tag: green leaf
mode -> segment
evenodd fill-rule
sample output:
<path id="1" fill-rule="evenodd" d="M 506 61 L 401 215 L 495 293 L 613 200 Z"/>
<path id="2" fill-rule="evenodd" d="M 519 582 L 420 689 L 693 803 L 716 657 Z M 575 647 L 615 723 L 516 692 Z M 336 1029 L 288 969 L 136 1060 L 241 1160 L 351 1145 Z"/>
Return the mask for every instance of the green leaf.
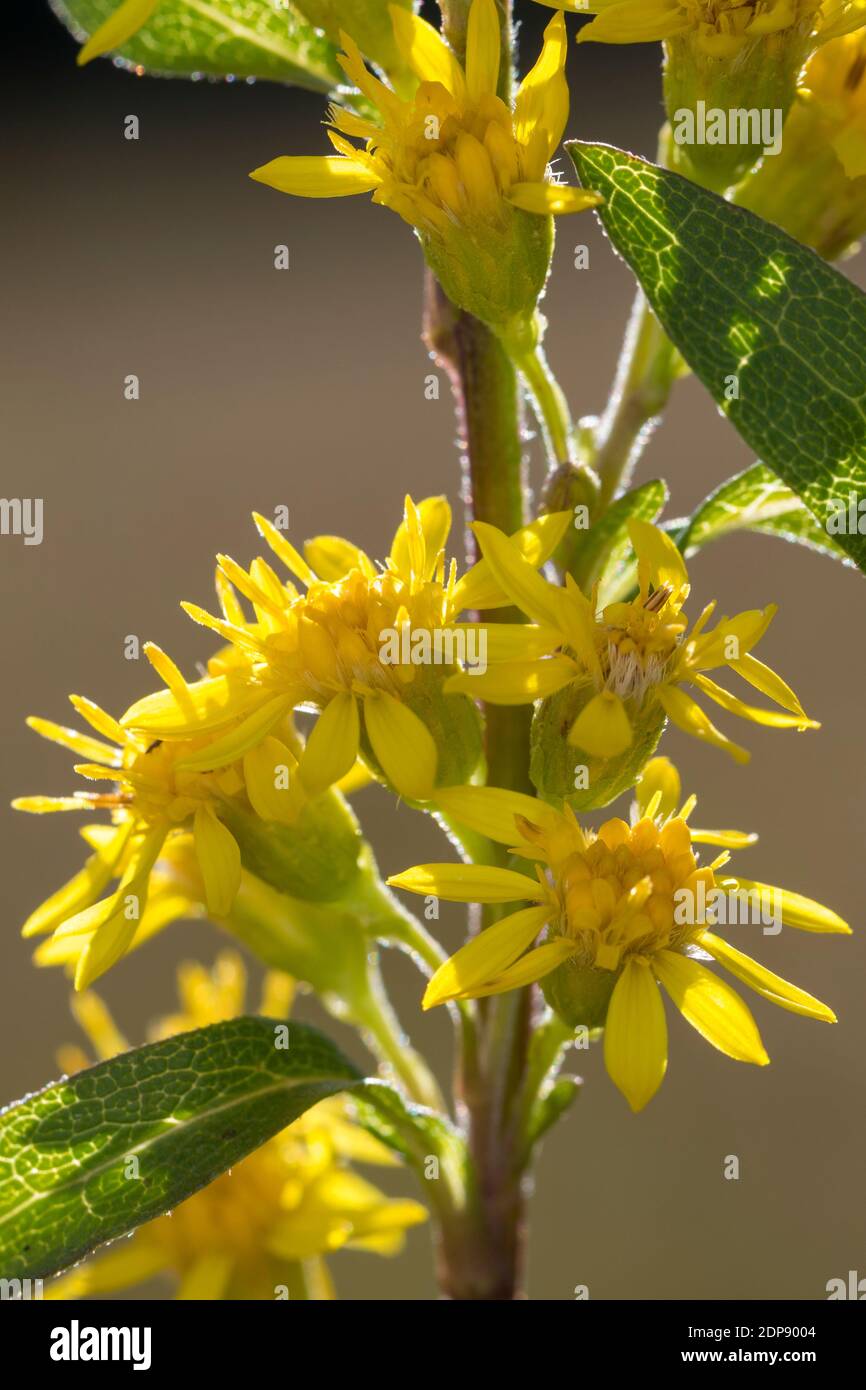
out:
<path id="1" fill-rule="evenodd" d="M 357 1092 L 368 1116 L 378 1115 L 377 1133 L 394 1148 L 421 1163 L 421 1149 L 430 1154 L 450 1136 L 446 1122 L 410 1106 L 386 1083 L 365 1081 L 332 1043 L 314 1029 L 292 1022 L 285 1026 L 263 1018 L 240 1018 L 133 1050 L 51 1086 L 0 1114 L 0 1269 L 7 1278 L 48 1276 L 74 1263 L 99 1245 L 124 1234 L 178 1204 L 231 1167 L 321 1099 L 341 1091 Z M 288 1048 L 278 1048 L 276 1029 L 288 1026 Z M 136 1157 L 138 1177 L 128 1176 Z"/>
<path id="2" fill-rule="evenodd" d="M 760 458 L 804 501 L 822 528 L 851 494 L 866 495 L 866 297 L 841 274 L 777 228 L 677 175 L 609 146 L 572 143 L 568 146 L 583 185 L 605 196 L 599 215 L 615 248 L 631 266 L 668 335 L 735 427 Z M 864 568 L 866 561 L 866 534 L 839 534 L 838 544 Z M 725 399 L 734 377 L 739 383 L 739 399 Z"/>
<path id="3" fill-rule="evenodd" d="M 197 75 L 247 77 L 285 82 L 321 92 L 329 92 L 347 81 L 337 61 L 337 48 L 290 4 L 278 6 L 271 0 L 163 0 L 147 24 L 114 55 L 127 67 L 157 75 Z M 50 0 L 52 8 L 77 40 L 84 42 L 116 8 L 120 0 Z"/>
<path id="4" fill-rule="evenodd" d="M 593 522 L 580 546 L 572 573 L 587 593 L 594 582 L 599 580 L 599 609 L 616 600 L 633 585 L 636 566 L 628 532 L 628 521 L 633 518 L 653 522 L 658 518 L 667 501 L 668 491 L 663 481 L 653 480 L 623 495 L 609 507 L 598 521 Z"/>
<path id="5" fill-rule="evenodd" d="M 799 498 L 765 465 L 757 463 L 750 468 L 726 481 L 702 502 L 677 538 L 680 547 L 687 556 L 710 542 L 738 530 L 753 530 L 799 543 L 850 564 L 843 550 L 815 520 Z"/>

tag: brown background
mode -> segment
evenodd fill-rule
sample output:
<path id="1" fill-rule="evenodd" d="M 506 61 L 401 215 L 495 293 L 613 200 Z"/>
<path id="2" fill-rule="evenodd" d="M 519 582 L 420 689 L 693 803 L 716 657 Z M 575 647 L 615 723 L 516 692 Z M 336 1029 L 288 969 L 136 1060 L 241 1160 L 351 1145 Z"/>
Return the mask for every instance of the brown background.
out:
<path id="1" fill-rule="evenodd" d="M 65 720 L 67 691 L 85 692 L 116 712 L 150 686 L 147 669 L 122 657 L 126 634 L 159 640 L 190 670 L 209 645 L 177 608 L 180 597 L 209 605 L 214 551 L 248 562 L 256 551 L 249 511 L 289 505 L 293 540 L 328 529 L 385 553 L 404 493 L 458 492 L 458 464 L 449 399 L 424 400 L 424 375 L 432 369 L 418 339 L 421 257 L 404 224 L 363 198 L 330 203 L 295 201 L 247 181 L 246 171 L 282 152 L 325 152 L 319 100 L 274 87 L 137 80 L 102 63 L 77 73 L 72 42 L 40 11 L 17 37 L 11 97 L 18 117 L 2 168 L 14 212 L 2 226 L 8 316 L 2 345 L 3 495 L 45 498 L 45 543 L 0 538 L 2 641 L 0 804 L 23 792 L 61 792 L 73 786 L 67 757 L 23 729 L 28 712 Z M 671 1017 L 671 1068 L 659 1097 L 636 1119 L 606 1079 L 599 1048 L 584 1057 L 585 1092 L 542 1152 L 534 1201 L 530 1291 L 535 1298 L 570 1299 L 575 1284 L 588 1284 L 592 1298 L 823 1298 L 827 1279 L 866 1268 L 862 1195 L 864 1062 L 863 941 L 786 932 L 759 940 L 754 953 L 834 1006 L 841 1024 L 831 1029 L 755 1001 L 755 1011 L 774 1064 L 764 1070 L 732 1064 Z M 760 829 L 762 841 L 742 870 L 827 901 L 860 927 L 863 866 L 864 587 L 858 575 L 820 556 L 766 538 L 721 541 L 693 565 L 694 610 L 717 594 L 724 612 L 777 600 L 782 606 L 760 653 L 788 677 L 823 730 L 809 734 L 737 729 L 755 755 L 746 771 L 673 732 L 665 744 L 701 797 L 700 821 Z M 33 970 L 17 929 L 29 910 L 80 864 L 80 842 L 69 819 L 35 820 L 0 809 L 5 919 L 0 1097 L 15 1098 L 55 1075 L 54 1047 L 75 1035 L 61 973 Z M 633 286 L 590 215 L 562 223 L 548 302 L 550 354 L 577 412 L 596 412 L 603 404 Z M 657 48 L 574 50 L 570 134 L 604 139 L 652 156 L 660 116 Z M 639 475 L 669 479 L 673 513 L 684 513 L 751 456 L 696 382 L 684 383 Z M 172 1005 L 174 964 L 191 953 L 209 962 L 222 942 L 210 927 L 176 927 L 113 971 L 101 987 L 131 1038 Z M 345 1253 L 332 1262 L 344 1297 L 431 1297 L 427 1233 L 415 1232 L 402 1262 Z M 385 871 L 448 853 L 433 826 L 372 790 L 359 803 Z M 446 1018 L 419 1017 L 417 976 L 401 961 L 390 966 L 404 1019 L 448 1071 Z M 123 377 L 140 375 L 141 401 L 123 401 Z M 590 245 L 591 270 L 574 271 L 572 247 Z M 288 243 L 292 270 L 273 269 L 273 247 Z M 140 116 L 141 140 L 123 140 L 123 117 Z M 529 14 L 523 52 L 536 52 L 537 12 Z M 740 1156 L 740 1181 L 722 1177 L 727 1154 Z M 448 945 L 459 943 L 459 921 L 450 920 Z"/>

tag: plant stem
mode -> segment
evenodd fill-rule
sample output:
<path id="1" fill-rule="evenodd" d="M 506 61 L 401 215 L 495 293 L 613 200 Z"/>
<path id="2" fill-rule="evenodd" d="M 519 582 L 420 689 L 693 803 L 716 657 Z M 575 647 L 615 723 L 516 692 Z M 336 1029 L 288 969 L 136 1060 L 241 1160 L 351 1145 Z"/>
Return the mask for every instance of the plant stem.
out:
<path id="1" fill-rule="evenodd" d="M 411 1046 L 389 1001 L 377 965 L 370 969 L 368 997 L 353 1010 L 352 1020 L 365 1030 L 365 1040 L 373 1053 L 390 1068 L 403 1085 L 409 1097 L 422 1105 L 446 1114 L 447 1108 L 438 1085 L 424 1060 Z"/>
<path id="2" fill-rule="evenodd" d="M 551 370 L 539 340 L 535 346 L 522 351 L 515 349 L 511 354 L 514 364 L 523 376 L 527 388 L 532 398 L 538 418 L 542 425 L 551 468 L 569 461 L 573 457 L 572 424 L 568 405 L 564 394 Z"/>
<path id="3" fill-rule="evenodd" d="M 444 1293 L 459 1300 L 507 1301 L 521 1296 L 525 1229 L 525 1194 L 519 1171 L 517 1132 L 512 1102 L 522 1077 L 528 1048 L 531 992 L 523 989 L 484 1002 L 478 1046 L 463 1047 L 456 1089 L 467 1120 L 472 1169 L 466 1208 L 442 1222 L 439 1273 Z M 510 534 L 524 523 L 527 493 L 521 434 L 520 392 L 515 367 L 494 334 L 479 321 L 455 309 L 429 277 L 424 334 L 428 345 L 450 377 L 464 456 L 464 496 L 470 516 L 490 522 Z M 489 784 L 530 791 L 528 766 L 531 708 L 489 706 L 486 710 L 486 746 Z M 505 851 L 488 843 L 484 857 L 487 862 L 505 862 Z M 510 616 L 499 609 L 495 616 L 500 622 Z M 469 538 L 470 555 L 475 556 L 474 538 Z"/>

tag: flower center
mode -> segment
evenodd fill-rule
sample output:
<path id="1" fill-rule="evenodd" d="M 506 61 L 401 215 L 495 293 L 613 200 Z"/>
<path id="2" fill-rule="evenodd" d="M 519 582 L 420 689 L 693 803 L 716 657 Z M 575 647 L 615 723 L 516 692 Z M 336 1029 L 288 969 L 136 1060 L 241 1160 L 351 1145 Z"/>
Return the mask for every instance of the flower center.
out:
<path id="1" fill-rule="evenodd" d="M 687 620 L 677 611 L 667 609 L 671 590 L 665 586 L 654 591 L 644 599 L 609 605 L 602 614 L 602 632 L 606 641 L 606 648 L 601 654 L 606 675 L 605 686 L 622 699 L 634 698 L 642 700 L 648 688 L 663 681 L 668 661 L 676 649 L 687 627 Z"/>
<path id="2" fill-rule="evenodd" d="M 675 919 L 676 892 L 686 886 L 693 887 L 696 872 L 713 887 L 712 871 L 698 869 L 687 824 L 682 819 L 672 818 L 660 830 L 652 820 L 643 819 L 631 827 L 618 818 L 607 821 L 592 840 L 580 847 L 575 836 L 570 849 L 562 845 L 551 869 L 560 910 L 557 931 L 578 942 L 577 963 L 611 971 L 618 969 L 627 955 L 650 955 L 664 948 L 681 946 L 695 928 L 679 925 Z"/>

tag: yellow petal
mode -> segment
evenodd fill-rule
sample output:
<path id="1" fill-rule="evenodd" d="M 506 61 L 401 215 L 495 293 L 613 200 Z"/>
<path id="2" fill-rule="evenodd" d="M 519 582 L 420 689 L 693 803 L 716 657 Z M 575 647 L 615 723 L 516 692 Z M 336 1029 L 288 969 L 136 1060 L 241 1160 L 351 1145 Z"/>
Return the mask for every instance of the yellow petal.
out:
<path id="1" fill-rule="evenodd" d="M 308 586 L 316 580 L 316 576 L 306 561 L 282 533 L 266 518 L 254 511 L 253 520 L 261 536 L 290 572 Z"/>
<path id="2" fill-rule="evenodd" d="M 756 1025 L 748 1008 L 733 990 L 699 962 L 668 950 L 664 950 L 653 956 L 653 967 L 657 976 L 686 1020 L 712 1045 L 733 1059 L 764 1066 L 769 1062 Z"/>
<path id="3" fill-rule="evenodd" d="M 472 528 L 496 581 L 514 604 L 535 621 L 554 629 L 560 628 L 562 604 L 560 589 L 546 581 L 524 557 L 516 545 L 501 531 L 487 523 L 475 522 Z"/>
<path id="4" fill-rule="evenodd" d="M 171 690 L 164 690 L 143 698 L 131 706 L 123 717 L 123 724 L 128 728 L 159 738 L 183 738 L 193 734 L 210 732 L 228 724 L 266 702 L 268 693 L 235 676 L 220 675 L 216 677 L 208 677 L 187 686 L 188 705 L 181 707 Z"/>
<path id="5" fill-rule="evenodd" d="M 701 844 L 707 844 L 729 849 L 739 849 L 746 848 L 757 842 L 758 834 L 731 829 L 716 830 L 698 829 L 691 829 L 690 834 L 692 843 Z"/>
<path id="6" fill-rule="evenodd" d="M 252 180 L 265 184 L 285 193 L 304 197 L 319 198 L 349 196 L 371 191 L 379 186 L 381 179 L 361 163 L 352 161 L 341 155 L 325 156 L 283 156 L 253 170 L 249 176 Z"/>
<path id="7" fill-rule="evenodd" d="M 453 999 L 473 997 L 476 988 L 488 985 L 520 956 L 529 947 L 549 919 L 550 907 L 529 907 L 505 918 L 480 932 L 463 946 L 435 972 L 426 989 L 422 1007 L 426 1010 Z"/>
<path id="8" fill-rule="evenodd" d="M 527 561 L 536 568 L 544 564 L 552 555 L 574 520 L 573 512 L 557 512 L 543 515 L 527 526 L 514 533 L 509 539 Z M 457 613 L 466 609 L 483 610 L 506 606 L 510 601 L 495 579 L 486 559 L 482 558 L 462 576 L 454 591 L 452 612 Z"/>
<path id="9" fill-rule="evenodd" d="M 757 689 L 786 709 L 797 714 L 805 715 L 799 700 L 793 691 L 781 677 L 769 667 L 747 652 L 740 659 L 728 661 L 729 666 Z"/>
<path id="10" fill-rule="evenodd" d="M 196 856 L 204 882 L 208 911 L 215 917 L 225 917 L 230 911 L 240 885 L 241 875 L 241 859 L 239 847 L 230 832 L 218 819 L 210 806 L 202 804 L 195 813 L 194 830 Z"/>
<path id="11" fill-rule="evenodd" d="M 495 704 L 514 705 L 529 703 L 555 693 L 575 679 L 579 673 L 575 663 L 566 656 L 554 656 L 537 661 L 505 662 L 491 666 L 484 672 L 462 672 L 448 678 L 444 685 L 445 694 L 463 693 Z"/>
<path id="12" fill-rule="evenodd" d="M 159 0 L 124 0 L 112 14 L 91 36 L 78 53 L 76 63 L 80 66 L 103 54 L 121 47 L 146 24 L 159 4 Z"/>
<path id="13" fill-rule="evenodd" d="M 500 67 L 500 24 L 495 0 L 473 0 L 468 18 L 466 49 L 466 83 L 470 98 L 475 101 L 487 94 L 496 94 Z"/>
<path id="14" fill-rule="evenodd" d="M 374 566 L 365 553 L 352 543 L 340 537 L 328 535 L 322 535 L 305 542 L 304 550 L 305 556 L 313 570 L 326 582 L 333 582 L 341 579 L 353 569 L 357 568 L 369 578 L 373 578 L 376 572 Z"/>
<path id="15" fill-rule="evenodd" d="M 428 800 L 434 788 L 438 758 L 435 743 L 426 725 L 404 704 L 385 692 L 364 698 L 364 715 L 365 727 L 376 758 L 388 780 L 401 795 L 413 800 Z"/>
<path id="16" fill-rule="evenodd" d="M 29 717 L 26 721 L 27 725 L 42 737 L 69 749 L 90 760 L 98 762 L 116 762 L 119 758 L 119 749 L 72 729 L 61 726 L 51 721 L 35 717 Z"/>
<path id="17" fill-rule="evenodd" d="M 294 784 L 297 772 L 297 762 L 290 749 L 276 737 L 269 735 L 243 755 L 244 778 L 247 794 L 254 810 L 262 820 L 292 825 L 298 816 L 299 800 Z"/>
<path id="18" fill-rule="evenodd" d="M 830 909 L 815 901 L 784 889 L 752 881 L 735 875 L 723 879 L 724 888 L 731 887 L 749 893 L 756 892 L 763 900 L 771 902 L 785 926 L 818 933 L 851 934 L 851 928 L 841 917 Z"/>
<path id="19" fill-rule="evenodd" d="M 777 604 L 770 604 L 763 610 L 747 610 L 730 619 L 722 619 L 714 629 L 700 638 L 688 663 L 691 668 L 697 670 L 707 670 L 719 665 L 731 663 L 730 653 L 732 646 L 742 654 L 748 654 L 765 633 L 778 610 Z"/>
<path id="20" fill-rule="evenodd" d="M 580 30 L 577 42 L 590 41 L 624 44 L 643 42 L 661 41 L 687 29 L 690 23 L 684 8 L 673 0 L 642 0 L 639 5 L 632 0 L 622 0 L 622 2 L 604 8 L 590 24 Z"/>
<path id="21" fill-rule="evenodd" d="M 699 944 L 723 966 L 744 983 L 769 1000 L 794 1013 L 828 1022 L 836 1022 L 836 1016 L 830 1008 L 812 996 L 772 972 L 711 932 L 705 931 L 699 939 Z"/>
<path id="22" fill-rule="evenodd" d="M 504 623 L 460 623 L 453 626 L 455 632 L 478 633 L 478 642 L 475 649 L 479 652 L 483 651 L 488 665 L 514 662 L 539 660 L 555 651 L 562 643 L 562 635 L 553 629 L 534 624 Z"/>
<path id="23" fill-rule="evenodd" d="M 576 942 L 563 937 L 559 937 L 530 951 L 487 985 L 478 987 L 472 993 L 473 997 L 479 998 L 523 987 L 543 978 L 572 956 L 576 948 Z"/>
<path id="24" fill-rule="evenodd" d="M 351 770 L 358 756 L 360 737 L 360 724 L 356 696 L 348 692 L 341 692 L 330 701 L 316 721 L 299 764 L 299 772 L 303 783 L 310 796 L 317 795 L 336 783 Z"/>
<path id="25" fill-rule="evenodd" d="M 77 962 L 74 988 L 79 992 L 87 988 L 120 959 L 130 947 L 145 913 L 151 873 L 166 837 L 167 827 L 159 823 L 144 834 L 113 897 L 88 909 L 69 920 L 56 932 L 56 937 L 75 936 L 83 931 L 92 933 Z"/>
<path id="26" fill-rule="evenodd" d="M 568 743 L 585 751 L 594 757 L 607 758 L 618 756 L 631 745 L 633 735 L 629 719 L 621 699 L 611 691 L 602 691 L 592 698 L 577 717 L 568 734 Z"/>
<path id="27" fill-rule="evenodd" d="M 737 763 L 744 764 L 750 760 L 749 752 L 731 741 L 716 728 L 704 712 L 686 693 L 674 685 L 666 684 L 655 687 L 658 699 L 671 721 L 684 731 L 701 740 L 726 751 Z"/>
<path id="28" fill-rule="evenodd" d="M 563 824 L 563 817 L 546 803 L 525 794 L 493 787 L 466 786 L 436 789 L 435 805 L 446 815 L 467 828 L 505 845 L 512 846 L 519 842 L 520 835 L 515 818 L 521 817 L 552 832 Z"/>
<path id="29" fill-rule="evenodd" d="M 433 576 L 437 561 L 450 532 L 452 519 L 450 505 L 444 495 L 424 499 L 413 509 L 422 544 L 423 557 L 419 568 L 415 573 L 416 578 L 430 580 Z M 408 577 L 411 573 L 408 522 L 406 516 L 395 534 L 390 551 L 390 557 L 400 574 Z M 412 498 L 406 498 L 407 511 Z"/>
<path id="30" fill-rule="evenodd" d="M 564 16 L 559 12 L 545 28 L 542 51 L 532 69 L 527 73 L 519 87 L 515 101 L 514 118 L 515 137 L 525 147 L 537 129 L 542 129 L 547 137 L 547 158 L 559 144 L 568 116 L 569 99 L 567 83 L 564 76 L 568 40 Z"/>
<path id="31" fill-rule="evenodd" d="M 176 762 L 177 770 L 205 772 L 224 767 L 240 758 L 270 732 L 292 707 L 291 697 L 279 696 L 270 700 L 245 718 L 231 730 L 203 748 L 185 755 Z"/>
<path id="32" fill-rule="evenodd" d="M 641 1110 L 656 1093 L 665 1075 L 668 1057 L 666 1020 L 660 991 L 646 962 L 629 957 L 612 993 L 604 1031 L 604 1050 L 605 1064 L 609 1075 L 635 1112 Z"/>
<path id="33" fill-rule="evenodd" d="M 675 765 L 667 757 L 659 756 L 648 760 L 636 784 L 635 794 L 641 817 L 652 816 L 661 816 L 666 819 L 674 814 L 680 802 L 681 792 L 681 780 Z M 647 809 L 653 800 L 656 803 L 652 812 Z"/>
<path id="34" fill-rule="evenodd" d="M 415 74 L 421 82 L 438 82 L 461 103 L 465 94 L 465 83 L 463 71 L 451 50 L 434 27 L 411 11 L 392 5 L 388 5 L 397 45 L 407 65 Z"/>
<path id="35" fill-rule="evenodd" d="M 660 527 L 632 517 L 628 522 L 629 535 L 638 560 L 648 564 L 653 585 L 657 588 L 666 586 L 683 599 L 687 594 L 689 589 L 689 577 L 683 556 L 674 542 Z"/>
<path id="36" fill-rule="evenodd" d="M 522 182 L 513 184 L 508 191 L 507 200 L 513 205 L 527 212 L 542 215 L 560 215 L 580 212 L 598 205 L 604 201 L 602 195 L 569 185 L 547 181 L 543 182 Z"/>
<path id="37" fill-rule="evenodd" d="M 126 732 L 117 721 L 88 698 L 70 694 L 69 699 L 75 709 L 92 727 L 122 748 L 128 743 Z"/>
<path id="38" fill-rule="evenodd" d="M 386 883 L 423 896 L 434 895 L 449 901 L 468 903 L 505 903 L 527 901 L 544 902 L 549 894 L 538 880 L 508 869 L 482 865 L 439 863 L 431 863 L 416 866 L 400 874 L 389 877 Z"/>
<path id="39" fill-rule="evenodd" d="M 37 795 L 16 798 L 10 803 L 13 809 L 33 814 L 41 814 L 62 811 L 92 811 L 93 806 L 84 796 L 58 797 Z"/>
<path id="40" fill-rule="evenodd" d="M 696 673 L 691 678 L 694 685 L 721 707 L 728 711 L 759 725 L 780 728 L 796 728 L 800 730 L 820 728 L 820 724 L 801 713 L 765 709 L 748 705 L 706 676 Z"/>

